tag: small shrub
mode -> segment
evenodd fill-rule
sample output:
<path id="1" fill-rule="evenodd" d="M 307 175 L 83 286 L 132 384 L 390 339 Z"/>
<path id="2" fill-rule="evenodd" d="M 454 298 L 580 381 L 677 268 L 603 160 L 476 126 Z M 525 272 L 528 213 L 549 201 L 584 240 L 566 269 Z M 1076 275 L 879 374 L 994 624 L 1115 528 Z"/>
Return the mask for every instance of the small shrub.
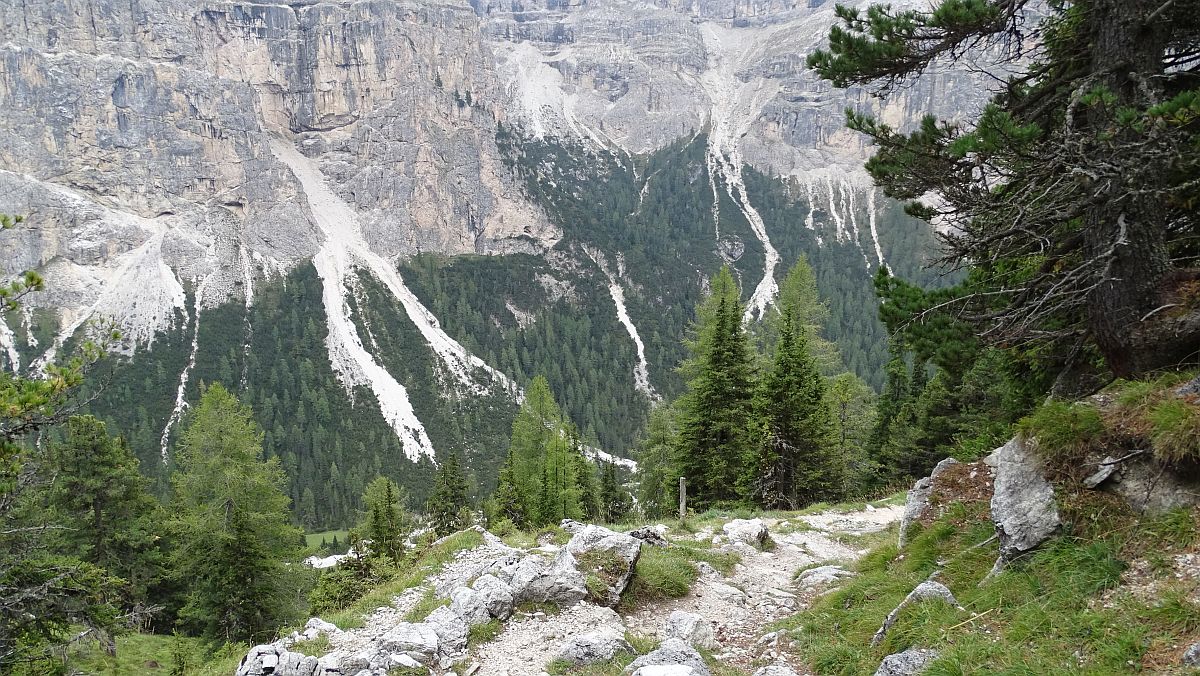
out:
<path id="1" fill-rule="evenodd" d="M 1200 406 L 1180 399 L 1165 399 L 1152 407 L 1146 416 L 1150 429 L 1150 437 L 1155 456 L 1164 462 L 1176 463 L 1200 460 Z"/>
<path id="2" fill-rule="evenodd" d="M 518 530 L 512 520 L 505 517 L 500 517 L 489 522 L 488 527 L 489 531 L 498 536 L 503 537 L 513 533 Z"/>
<path id="3" fill-rule="evenodd" d="M 625 640 L 630 644 L 638 654 L 648 654 L 657 648 L 659 644 L 658 640 L 652 637 L 629 631 L 625 631 Z"/>
<path id="4" fill-rule="evenodd" d="M 1106 431 L 1099 411 L 1089 404 L 1052 401 L 1047 403 L 1018 423 L 1020 431 L 1026 436 L 1036 439 L 1038 450 L 1046 455 L 1064 458 L 1076 457 L 1100 440 Z"/>

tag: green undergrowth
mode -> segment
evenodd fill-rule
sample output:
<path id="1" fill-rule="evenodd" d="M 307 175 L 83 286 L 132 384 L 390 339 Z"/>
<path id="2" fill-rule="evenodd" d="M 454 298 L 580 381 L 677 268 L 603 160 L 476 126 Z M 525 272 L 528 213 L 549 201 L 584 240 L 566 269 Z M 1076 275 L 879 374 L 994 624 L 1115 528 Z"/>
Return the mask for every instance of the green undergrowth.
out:
<path id="1" fill-rule="evenodd" d="M 1022 420 L 1018 427 L 1025 436 L 1036 439 L 1039 452 L 1066 467 L 1077 465 L 1088 453 L 1126 455 L 1133 449 L 1148 448 L 1157 460 L 1176 467 L 1193 468 L 1200 464 L 1200 396 L 1180 397 L 1174 392 L 1179 385 L 1195 377 L 1197 373 L 1170 373 L 1146 381 L 1116 381 L 1097 397 L 1079 402 L 1049 401 Z"/>
<path id="2" fill-rule="evenodd" d="M 326 619 L 342 629 L 358 628 L 364 625 L 364 616 L 377 608 L 391 605 L 393 598 L 406 590 L 420 585 L 431 575 L 437 572 L 446 563 L 452 560 L 456 552 L 477 547 L 483 544 L 482 534 L 473 530 L 465 530 L 450 536 L 439 545 L 432 545 L 422 552 L 411 565 L 406 565 L 401 573 L 381 584 L 356 601 L 346 607 L 328 615 Z M 429 607 L 430 612 L 437 606 Z"/>
<path id="3" fill-rule="evenodd" d="M 491 641 L 503 631 L 504 626 L 501 620 L 494 618 L 487 622 L 479 624 L 473 624 L 469 627 L 468 634 L 468 647 L 484 644 Z"/>
<path id="4" fill-rule="evenodd" d="M 935 676 L 974 674 L 1110 674 L 1155 669 L 1179 663 L 1176 649 L 1200 638 L 1200 608 L 1173 582 L 1169 563 L 1174 554 L 1192 549 L 1197 541 L 1196 513 L 1181 510 L 1139 520 L 1113 498 L 1093 493 L 1060 496 L 1060 509 L 1067 525 L 1061 534 L 1024 559 L 988 579 L 998 551 L 985 501 L 952 504 L 939 521 L 917 531 L 902 551 L 892 537 L 876 546 L 854 566 L 858 575 L 817 600 L 811 608 L 776 624 L 790 633 L 792 649 L 818 674 L 873 674 L 884 656 L 913 647 L 937 648 L 942 654 L 926 673 Z M 936 579 L 951 588 L 964 611 L 937 600 L 918 603 L 905 609 L 878 648 L 870 640 L 890 611 L 917 585 L 939 569 Z M 1160 590 L 1146 598 L 1118 588 L 1131 560 L 1151 560 L 1156 555 L 1162 559 Z"/>
<path id="5" fill-rule="evenodd" d="M 618 651 L 612 659 L 602 663 L 587 665 L 577 665 L 561 658 L 557 658 L 548 663 L 545 668 L 546 672 L 552 676 L 620 676 L 625 673 L 626 667 L 640 656 L 650 653 L 659 646 L 659 642 L 651 637 L 627 631 L 624 636 L 634 651 Z M 700 649 L 698 650 L 713 676 L 745 676 L 745 672 L 718 661 L 711 651 Z"/>
<path id="6" fill-rule="evenodd" d="M 717 551 L 687 543 L 673 543 L 668 547 L 643 547 L 635 567 L 633 579 L 621 599 L 619 607 L 626 611 L 657 601 L 686 596 L 700 573 L 695 563 L 705 562 L 727 575 L 741 559 L 736 553 Z"/>
<path id="7" fill-rule="evenodd" d="M 247 644 L 227 644 L 215 649 L 201 639 L 168 635 L 132 633 L 118 636 L 116 642 L 116 657 L 110 657 L 93 642 L 79 644 L 72 648 L 70 655 L 70 669 L 63 673 L 80 673 L 101 676 L 125 676 L 129 674 L 185 674 L 189 676 L 227 676 L 235 672 L 241 659 L 251 647 Z M 48 665 L 39 665 L 37 674 L 54 673 L 41 670 Z"/>
<path id="8" fill-rule="evenodd" d="M 436 595 L 434 589 L 429 588 L 412 608 L 406 614 L 404 620 L 408 622 L 416 623 L 425 620 L 433 611 L 442 606 L 449 605 L 449 599 L 439 598 Z"/>

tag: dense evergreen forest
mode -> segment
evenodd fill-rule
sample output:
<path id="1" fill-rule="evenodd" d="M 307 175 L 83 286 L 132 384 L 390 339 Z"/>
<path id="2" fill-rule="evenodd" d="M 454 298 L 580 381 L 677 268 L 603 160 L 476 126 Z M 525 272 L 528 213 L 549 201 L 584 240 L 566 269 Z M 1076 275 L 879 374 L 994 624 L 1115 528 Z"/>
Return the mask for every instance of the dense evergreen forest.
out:
<path id="1" fill-rule="evenodd" d="M 608 288 L 610 277 L 621 283 L 630 315 L 645 343 L 651 383 L 656 393 L 670 401 L 685 391 L 679 367 L 687 355 L 682 341 L 712 274 L 726 263 L 746 294 L 762 272 L 763 252 L 743 216 L 719 184 L 720 243 L 704 158 L 704 136 L 681 140 L 649 156 L 619 159 L 555 141 L 524 139 L 501 125 L 496 134 L 506 160 L 532 198 L 562 227 L 565 236 L 548 255 L 462 256 L 417 255 L 398 264 L 404 280 L 455 340 L 523 385 L 542 375 L 585 445 L 627 457 L 636 452 L 649 415 L 648 399 L 633 386 L 634 344 L 619 321 Z M 264 433 L 264 454 L 281 459 L 298 523 L 308 529 L 342 528 L 352 522 L 365 485 L 377 474 L 392 478 L 416 503 L 427 497 L 434 468 L 430 462 L 410 463 L 368 389 L 347 392 L 330 366 L 324 344 L 327 332 L 320 281 L 307 263 L 280 277 L 258 281 L 249 304 L 236 298 L 197 313 L 193 288 L 170 330 L 158 334 L 150 348 L 107 356 L 88 377 L 88 409 L 121 433 L 162 496 L 174 464 L 169 449 L 181 425 L 175 420 L 164 440 L 194 337 L 197 348 L 183 400 L 195 403 L 203 386 L 221 382 L 249 405 Z M 819 332 L 838 346 L 841 364 L 877 389 L 883 387 L 888 333 L 877 317 L 871 275 L 867 199 L 875 199 L 881 247 L 889 267 L 902 277 L 936 285 L 945 281 L 925 267 L 932 238 L 928 225 L 904 215 L 893 203 L 863 191 L 854 214 L 862 225 L 857 238 L 837 238 L 827 198 L 808 203 L 808 191 L 746 168 L 748 190 L 785 262 L 776 273 L 781 283 L 790 263 L 805 255 L 830 313 Z M 506 432 L 518 407 L 504 392 L 464 395 L 447 391 L 440 365 L 398 303 L 365 271 L 348 286 L 349 306 L 361 338 L 405 388 L 440 457 L 459 454 L 476 500 L 490 493 L 507 450 Z M 28 365 L 51 340 L 57 325 L 51 313 L 35 312 L 24 322 L 13 309 L 9 313 L 22 362 Z M 79 342 L 76 336 L 63 347 L 68 354 Z"/>

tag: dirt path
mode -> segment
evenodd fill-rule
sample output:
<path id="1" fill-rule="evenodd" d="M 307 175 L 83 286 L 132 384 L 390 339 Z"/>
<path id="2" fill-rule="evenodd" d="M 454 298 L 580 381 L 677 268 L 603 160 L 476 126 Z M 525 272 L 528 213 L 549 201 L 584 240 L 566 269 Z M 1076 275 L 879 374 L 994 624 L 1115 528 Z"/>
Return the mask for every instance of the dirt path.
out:
<path id="1" fill-rule="evenodd" d="M 761 659 L 787 661 L 787 655 L 778 656 L 773 639 L 761 640 L 771 623 L 792 614 L 809 602 L 815 591 L 798 588 L 793 580 L 797 571 L 812 566 L 850 563 L 866 552 L 848 544 L 850 537 L 881 530 L 900 519 L 904 509 L 898 505 L 851 512 L 824 512 L 788 520 L 763 518 L 776 545 L 772 551 L 758 551 L 746 545 L 733 545 L 743 558 L 727 578 L 714 570 L 700 576 L 688 596 L 650 605 L 622 617 L 607 609 L 585 603 L 552 616 L 514 618 L 494 640 L 471 651 L 473 660 L 482 665 L 476 676 L 531 676 L 540 672 L 555 655 L 564 638 L 607 626 L 663 639 L 667 620 L 672 611 L 681 610 L 699 614 L 712 622 L 719 648 L 714 651 L 722 662 L 752 673 L 752 663 Z M 719 524 L 715 530 L 705 529 L 692 536 L 692 540 L 710 540 L 721 532 Z"/>

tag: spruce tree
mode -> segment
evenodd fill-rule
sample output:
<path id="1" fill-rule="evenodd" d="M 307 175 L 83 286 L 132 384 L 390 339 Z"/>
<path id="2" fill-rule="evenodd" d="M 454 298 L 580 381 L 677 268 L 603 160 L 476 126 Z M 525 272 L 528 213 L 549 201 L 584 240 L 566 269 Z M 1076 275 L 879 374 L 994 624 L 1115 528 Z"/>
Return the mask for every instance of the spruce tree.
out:
<path id="1" fill-rule="evenodd" d="M 830 453 L 833 428 L 833 420 L 825 395 L 825 383 L 808 348 L 805 332 L 795 328 L 791 308 L 784 310 L 772 366 L 762 380 L 756 400 L 758 417 L 762 426 L 758 456 L 742 481 L 757 504 L 772 509 L 795 509 L 820 500 L 841 497 L 844 459 Z"/>
<path id="2" fill-rule="evenodd" d="M 67 434 L 64 442 L 51 445 L 51 463 L 57 477 L 49 491 L 48 505 L 66 528 L 57 531 L 63 552 L 95 565 L 124 580 L 131 602 L 145 602 L 147 589 L 163 572 L 158 529 L 159 503 L 149 492 L 149 481 L 138 472 L 138 461 L 121 438 L 110 437 L 105 423 L 91 416 L 72 416 L 66 423 Z"/>
<path id="3" fill-rule="evenodd" d="M 207 637 L 229 641 L 263 640 L 273 636 L 279 626 L 297 616 L 296 593 L 299 583 L 300 530 L 290 524 L 289 500 L 282 490 L 287 482 L 277 458 L 262 459 L 261 434 L 251 411 L 218 383 L 205 389 L 178 444 L 175 455 L 178 469 L 170 478 L 174 490 L 169 525 L 173 538 L 172 573 L 186 593 L 186 602 L 180 613 L 181 625 Z"/>
<path id="4" fill-rule="evenodd" d="M 510 447 L 499 475 L 497 487 L 492 496 L 493 508 L 496 516 L 507 519 L 518 527 L 528 526 L 528 512 L 521 494 L 516 473 L 513 451 Z"/>
<path id="5" fill-rule="evenodd" d="M 426 511 L 430 518 L 433 529 L 440 536 L 448 535 L 466 526 L 460 518 L 461 511 L 469 505 L 467 495 L 467 484 L 456 453 L 451 453 L 440 469 L 435 479 L 434 490 L 426 504 Z"/>
<path id="6" fill-rule="evenodd" d="M 794 329 L 797 334 L 803 333 L 821 372 L 827 374 L 837 373 L 845 369 L 837 345 L 823 338 L 822 333 L 829 318 L 829 309 L 820 298 L 814 272 L 806 257 L 801 255 L 789 271 L 781 284 L 774 311 L 768 312 L 758 330 L 765 355 L 772 358 L 778 341 L 785 311 L 790 310 L 793 316 Z"/>
<path id="7" fill-rule="evenodd" d="M 364 509 L 359 526 L 360 537 L 371 541 L 370 550 L 373 553 L 387 556 L 398 563 L 405 556 L 404 540 L 411 526 L 411 521 L 403 505 L 408 499 L 407 492 L 390 479 L 382 476 L 374 479 L 367 487 L 362 498 Z"/>
<path id="8" fill-rule="evenodd" d="M 601 517 L 605 523 L 617 523 L 624 519 L 632 508 L 632 498 L 619 481 L 616 465 L 610 462 L 605 462 L 601 468 L 600 492 L 601 508 Z"/>
<path id="9" fill-rule="evenodd" d="M 712 278 L 710 295 L 699 305 L 693 339 L 688 341 L 690 357 L 682 369 L 688 379 L 686 392 L 678 402 L 678 432 L 675 451 L 675 465 L 689 482 L 689 503 L 701 508 L 718 502 L 741 499 L 737 486 L 756 449 L 753 428 L 753 399 L 755 372 L 749 341 L 741 320 L 742 309 L 736 284 L 728 268 L 724 267 Z"/>

